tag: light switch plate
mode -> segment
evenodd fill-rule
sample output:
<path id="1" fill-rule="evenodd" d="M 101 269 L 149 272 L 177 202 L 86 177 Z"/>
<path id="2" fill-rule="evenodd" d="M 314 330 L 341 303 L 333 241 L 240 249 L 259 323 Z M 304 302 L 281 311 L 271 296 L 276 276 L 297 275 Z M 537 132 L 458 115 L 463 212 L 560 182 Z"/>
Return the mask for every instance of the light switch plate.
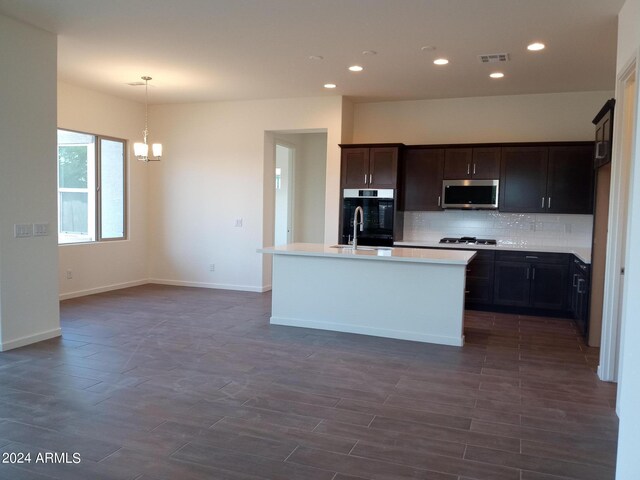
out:
<path id="1" fill-rule="evenodd" d="M 33 233 L 33 228 L 32 224 L 14 224 L 14 234 L 15 238 L 22 238 L 31 237 Z"/>
<path id="2" fill-rule="evenodd" d="M 243 218 L 236 218 L 235 223 L 235 227 L 242 227 L 243 225 Z"/>
<path id="3" fill-rule="evenodd" d="M 33 236 L 48 236 L 49 232 L 49 224 L 47 223 L 34 223 L 33 226 Z"/>

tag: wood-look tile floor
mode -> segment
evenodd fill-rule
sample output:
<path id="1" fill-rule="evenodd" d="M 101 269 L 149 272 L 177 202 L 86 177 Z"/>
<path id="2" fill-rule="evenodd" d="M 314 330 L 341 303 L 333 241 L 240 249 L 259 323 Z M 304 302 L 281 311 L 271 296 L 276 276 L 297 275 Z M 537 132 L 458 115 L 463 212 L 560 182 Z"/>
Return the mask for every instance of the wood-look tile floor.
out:
<path id="1" fill-rule="evenodd" d="M 598 381 L 594 372 L 598 359 L 598 350 L 586 348 L 571 321 L 468 311 L 465 322 L 466 346 L 457 348 L 306 329 L 269 326 L 270 295 L 149 285 L 61 302 L 63 337 L 0 354 L 0 451 L 5 452 L 80 452 L 80 464 L 0 464 L 1 479 L 263 479 L 346 480 L 367 479 L 522 480 L 613 479 L 618 425 L 614 410 L 616 386 Z"/>

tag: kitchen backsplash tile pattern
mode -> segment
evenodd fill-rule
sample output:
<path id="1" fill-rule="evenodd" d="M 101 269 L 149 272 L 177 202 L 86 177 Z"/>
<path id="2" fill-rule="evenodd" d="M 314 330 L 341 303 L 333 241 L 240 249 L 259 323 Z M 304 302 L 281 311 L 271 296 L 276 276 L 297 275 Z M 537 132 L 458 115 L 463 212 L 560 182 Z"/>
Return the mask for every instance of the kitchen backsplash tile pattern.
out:
<path id="1" fill-rule="evenodd" d="M 504 213 L 493 211 L 471 211 L 449 210 L 442 212 L 404 212 L 404 241 L 437 241 L 444 237 L 474 236 L 480 238 L 495 238 L 503 244 L 526 247 L 535 245 L 550 246 L 591 247 L 593 215 L 543 214 L 526 214 Z"/>

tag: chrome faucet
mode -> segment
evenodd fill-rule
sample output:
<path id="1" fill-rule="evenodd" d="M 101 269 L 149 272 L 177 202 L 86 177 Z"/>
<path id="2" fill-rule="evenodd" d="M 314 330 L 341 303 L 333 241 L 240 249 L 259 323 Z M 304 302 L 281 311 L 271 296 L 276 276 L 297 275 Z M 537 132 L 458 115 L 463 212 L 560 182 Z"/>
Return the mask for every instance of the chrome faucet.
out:
<path id="1" fill-rule="evenodd" d="M 364 215 L 362 206 L 357 206 L 354 212 L 353 227 L 353 239 L 352 243 L 354 251 L 357 248 L 357 230 L 358 224 L 360 227 L 360 231 L 363 232 L 364 222 Z M 360 222 L 357 221 L 358 217 L 358 213 L 360 213 Z"/>

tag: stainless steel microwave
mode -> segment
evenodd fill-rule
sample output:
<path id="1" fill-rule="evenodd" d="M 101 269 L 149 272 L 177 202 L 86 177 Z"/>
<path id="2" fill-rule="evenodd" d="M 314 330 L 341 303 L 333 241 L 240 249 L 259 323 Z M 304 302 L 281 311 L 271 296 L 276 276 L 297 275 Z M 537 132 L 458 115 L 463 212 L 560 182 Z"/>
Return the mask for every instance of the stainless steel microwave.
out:
<path id="1" fill-rule="evenodd" d="M 499 187 L 499 180 L 444 180 L 442 191 L 442 208 L 457 209 L 498 209 Z"/>

